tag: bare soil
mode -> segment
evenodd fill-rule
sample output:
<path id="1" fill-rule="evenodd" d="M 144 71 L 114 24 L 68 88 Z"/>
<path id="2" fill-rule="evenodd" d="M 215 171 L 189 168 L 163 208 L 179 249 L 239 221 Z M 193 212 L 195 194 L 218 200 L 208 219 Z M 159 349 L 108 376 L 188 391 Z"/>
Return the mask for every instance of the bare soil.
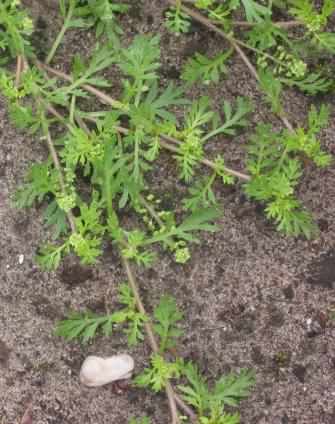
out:
<path id="1" fill-rule="evenodd" d="M 256 371 L 257 384 L 249 399 L 241 403 L 241 424 L 335 424 L 335 321 L 330 319 L 330 308 L 335 307 L 335 165 L 323 170 L 307 165 L 298 195 L 312 212 L 320 227 L 320 236 L 312 241 L 282 237 L 264 218 L 261 207 L 246 200 L 239 185 L 232 188 L 216 187 L 226 212 L 220 222 L 222 230 L 214 234 L 203 235 L 201 245 L 193 247 L 192 259 L 185 266 L 177 265 L 165 254 L 150 270 L 136 269 L 143 301 L 150 312 L 163 292 L 174 295 L 185 316 L 183 338 L 178 351 L 185 358 L 195 360 L 211 380 L 227 372 L 249 367 Z M 99 337 L 89 346 L 65 342 L 53 335 L 54 324 L 71 310 L 90 310 L 103 313 L 116 307 L 116 289 L 125 276 L 116 252 L 109 248 L 95 267 L 83 267 L 75 258 L 68 258 L 57 272 L 42 272 L 35 264 L 34 257 L 39 246 L 48 235 L 43 224 L 41 207 L 29 210 L 14 210 L 10 197 L 21 182 L 30 162 L 44 159 L 47 153 L 42 141 L 15 130 L 9 121 L 4 101 L 0 100 L 0 395 L 0 424 L 18 424 L 28 405 L 32 407 L 33 424 L 124 424 L 131 416 L 150 415 L 155 424 L 169 423 L 169 415 L 165 397 L 131 387 L 121 392 L 111 385 L 100 388 L 85 388 L 79 383 L 78 372 L 81 364 L 88 353 L 106 356 L 119 352 L 130 352 L 136 360 L 136 373 L 147 363 L 150 351 L 145 343 L 129 351 L 124 336 L 117 333 L 109 339 Z M 122 18 L 125 43 L 138 33 L 160 33 L 162 46 L 162 78 L 177 82 L 182 64 L 197 51 L 211 54 L 227 48 L 223 40 L 195 23 L 190 34 L 178 37 L 167 33 L 163 23 L 163 13 L 167 6 L 164 1 L 130 1 L 130 13 Z M 250 96 L 256 108 L 250 130 L 259 121 L 273 122 L 274 127 L 281 126 L 262 102 L 257 86 L 236 56 L 231 62 L 230 74 L 218 85 L 193 90 L 189 96 L 209 95 L 219 109 L 223 98 L 232 101 L 239 95 Z M 45 1 L 26 0 L 38 25 L 36 39 L 42 57 L 61 24 L 56 11 Z M 208 155 L 223 151 L 229 166 L 242 170 L 248 132 L 232 139 L 220 137 L 208 145 Z M 167 204 L 173 205 L 185 187 L 175 185 L 175 168 L 173 160 L 167 155 L 161 168 L 152 174 L 153 183 L 164 196 Z M 88 53 L 94 41 L 92 34 L 85 31 L 68 33 L 55 61 L 57 67 L 67 70 L 74 52 Z M 312 99 L 293 91 L 287 91 L 285 102 L 291 122 L 303 124 Z M 316 98 L 316 104 L 329 103 L 333 106 L 330 125 L 322 134 L 322 144 L 327 151 L 335 153 L 335 100 L 333 94 Z M 114 97 L 120 88 L 116 74 L 112 90 Z M 24 255 L 23 264 L 19 263 L 19 255 Z"/>

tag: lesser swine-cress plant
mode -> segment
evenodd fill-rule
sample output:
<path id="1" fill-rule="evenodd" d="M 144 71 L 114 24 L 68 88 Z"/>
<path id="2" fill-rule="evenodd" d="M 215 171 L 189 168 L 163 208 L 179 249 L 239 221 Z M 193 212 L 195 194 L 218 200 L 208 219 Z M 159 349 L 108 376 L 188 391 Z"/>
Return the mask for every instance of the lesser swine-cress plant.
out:
<path id="1" fill-rule="evenodd" d="M 109 0 L 60 0 L 60 10 L 64 23 L 47 56 L 47 63 L 54 61 L 67 29 L 96 27 L 97 38 L 105 37 L 109 42 L 97 45 L 88 60 L 76 55 L 73 59 L 70 77 L 59 73 L 50 78 L 51 70 L 36 60 L 30 41 L 32 22 L 17 0 L 7 0 L 0 5 L 0 46 L 8 58 L 19 58 L 16 78 L 3 68 L 0 75 L 0 89 L 7 100 L 10 116 L 17 127 L 39 135 L 47 142 L 52 156 L 44 162 L 33 164 L 16 196 L 17 206 L 24 207 L 47 201 L 48 205 L 44 211 L 45 222 L 54 228 L 53 242 L 40 248 L 38 262 L 46 269 L 56 269 L 64 255 L 74 251 L 85 264 L 95 264 L 101 255 L 103 243 L 108 240 L 120 250 L 121 256 L 147 267 L 155 260 L 157 243 L 173 254 L 177 262 L 186 262 L 190 256 L 190 242 L 200 242 L 196 232 L 218 230 L 214 222 L 221 214 L 215 195 L 214 185 L 219 179 L 225 184 L 234 184 L 234 176 L 245 180 L 245 191 L 251 197 L 266 204 L 265 214 L 277 223 L 277 228 L 287 234 L 311 236 L 316 232 L 311 217 L 296 198 L 294 191 L 303 172 L 303 158 L 307 157 L 318 166 L 327 166 L 331 158 L 321 150 L 317 134 L 327 123 L 328 109 L 312 107 L 308 117 L 308 125 L 274 133 L 268 124 L 259 124 L 248 146 L 247 175 L 227 168 L 222 154 L 210 161 L 205 154 L 206 141 L 220 135 L 231 136 L 247 126 L 247 116 L 253 109 L 247 100 L 239 97 L 234 105 L 224 100 L 221 113 L 214 111 L 207 96 L 190 102 L 181 89 L 170 84 L 162 89 L 159 79 L 160 57 L 159 36 L 140 35 L 135 37 L 130 45 L 124 47 L 120 38 L 122 31 L 115 17 L 127 11 L 127 5 Z M 161 392 L 173 380 L 184 381 L 179 388 L 186 402 L 193 407 L 201 424 L 230 424 L 239 422 L 238 414 L 226 413 L 225 405 L 236 406 L 238 401 L 246 396 L 254 381 L 252 373 L 244 371 L 236 375 L 225 376 L 209 387 L 194 364 L 184 361 L 175 354 L 181 332 L 179 325 L 182 315 L 171 297 L 163 296 L 151 318 L 139 310 L 136 295 L 126 284 L 120 287 L 120 302 L 124 308 L 105 316 L 96 316 L 90 312 L 74 313 L 57 325 L 56 333 L 68 339 L 91 341 L 99 331 L 106 335 L 122 326 L 131 346 L 143 339 L 145 326 L 152 320 L 159 347 L 150 358 L 149 365 L 134 381 L 137 385 Z M 296 86 L 311 95 L 330 89 L 332 82 L 321 72 L 307 73 L 307 67 L 294 40 L 271 21 L 272 9 L 250 0 L 232 1 L 222 5 L 210 0 L 199 0 L 194 4 L 230 32 L 233 27 L 232 13 L 241 6 L 252 28 L 243 43 L 257 55 L 259 81 L 267 102 L 278 116 L 283 116 L 282 85 Z M 162 208 L 157 190 L 150 185 L 150 172 L 160 166 L 162 150 L 171 152 L 178 166 L 178 178 L 189 185 L 189 195 L 182 200 L 185 216 Z M 290 1 L 290 12 L 307 28 L 304 42 L 308 42 L 317 50 L 333 50 L 333 34 L 323 31 L 333 10 L 331 2 L 326 0 L 320 14 L 311 8 L 308 0 Z M 222 74 L 228 72 L 231 49 L 211 59 L 199 54 L 186 64 L 182 77 L 188 84 L 218 82 Z M 187 31 L 191 20 L 179 0 L 168 15 L 167 26 L 178 33 Z M 113 99 L 99 90 L 112 85 L 102 74 L 108 67 L 121 71 L 123 92 L 119 99 Z M 112 107 L 86 113 L 82 105 L 93 93 Z M 124 209 L 132 212 L 139 225 L 132 227 L 123 223 Z M 53 125 L 64 128 L 64 132 L 52 141 Z M 211 174 L 205 177 L 198 171 L 203 164 L 210 168 Z M 184 120 L 176 119 L 175 107 L 184 112 Z M 135 422 L 148 423 L 148 418 L 144 417 Z M 62 78 L 69 83 L 60 84 Z"/>

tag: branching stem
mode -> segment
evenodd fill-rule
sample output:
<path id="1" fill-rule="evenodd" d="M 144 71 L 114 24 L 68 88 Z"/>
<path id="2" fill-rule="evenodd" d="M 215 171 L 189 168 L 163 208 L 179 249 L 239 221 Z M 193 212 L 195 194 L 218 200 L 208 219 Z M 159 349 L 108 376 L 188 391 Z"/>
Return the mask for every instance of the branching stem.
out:
<path id="1" fill-rule="evenodd" d="M 75 7 L 75 3 L 74 1 L 70 1 L 68 10 L 63 24 L 62 27 L 55 40 L 47 57 L 46 62 L 48 64 L 51 62 L 58 48 L 61 43 L 67 29 L 68 29 L 70 21 L 71 21 L 72 17 Z"/>
<path id="2" fill-rule="evenodd" d="M 197 416 L 183 401 L 175 392 L 171 384 L 167 381 L 166 388 L 166 393 L 168 398 L 170 410 L 171 410 L 172 424 L 176 424 L 180 422 L 178 415 L 176 404 L 177 403 L 182 410 L 189 415 L 190 418 L 193 423 L 197 423 Z M 123 265 L 126 272 L 129 283 L 134 295 L 139 312 L 148 316 L 146 312 L 139 293 L 138 287 L 135 276 L 127 259 L 121 256 Z M 159 347 L 154 334 L 150 320 L 149 320 L 144 323 L 145 330 L 147 334 L 149 342 L 151 348 L 154 353 L 159 353 Z"/>
<path id="3" fill-rule="evenodd" d="M 125 110 L 125 105 L 118 101 L 114 99 L 110 96 L 99 90 L 89 85 L 85 84 L 84 83 L 83 88 L 95 95 L 102 103 L 107 104 L 113 107 L 120 109 L 121 104 L 121 110 Z M 164 134 L 160 134 L 160 142 L 161 146 L 170 151 L 178 154 L 178 150 L 179 149 L 168 143 L 172 143 L 179 146 L 181 142 L 172 137 Z M 60 71 L 56 70 L 51 67 L 41 64 L 43 63 L 38 62 L 37 65 L 40 69 L 44 69 L 52 74 L 57 76 L 69 82 L 72 82 L 72 78 L 68 75 Z M 250 181 L 250 176 L 241 172 L 232 169 L 228 167 L 223 168 L 227 173 L 245 181 Z M 209 168 L 215 169 L 214 163 L 206 159 L 202 159 L 200 162 L 205 165 L 211 167 Z M 125 128 L 121 127 L 115 127 L 120 133 L 127 134 L 129 130 Z"/>
<path id="4" fill-rule="evenodd" d="M 170 382 L 167 382 L 166 387 L 166 393 L 168 400 L 171 413 L 172 424 L 180 424 L 176 403 L 190 418 L 192 423 L 197 423 L 197 416 L 184 402 L 175 392 Z M 136 280 L 128 260 L 120 253 L 121 259 L 127 275 L 130 286 L 134 295 L 139 312 L 147 316 L 145 309 L 140 296 Z M 65 192 L 65 184 L 61 166 L 59 161 L 58 156 L 53 144 L 50 133 L 47 127 L 45 129 L 45 134 L 49 150 L 55 167 L 58 171 L 60 180 L 61 189 Z M 159 348 L 150 321 L 144 323 L 145 331 L 148 337 L 150 347 L 154 353 L 159 353 Z M 69 128 L 72 126 L 66 123 L 66 119 L 51 106 L 48 105 L 47 110 L 55 116 Z M 143 202 L 148 209 L 150 213 L 152 213 L 159 224 L 164 226 L 164 224 L 156 213 L 145 200 L 146 199 L 142 198 Z M 72 233 L 76 231 L 74 218 L 71 212 L 68 212 L 67 215 L 70 225 Z M 82 119 L 75 114 L 75 119 L 83 124 Z M 128 130 L 119 127 L 123 132 Z"/>
<path id="5" fill-rule="evenodd" d="M 47 143 L 54 165 L 58 172 L 59 180 L 61 188 L 62 193 L 65 194 L 66 192 L 66 188 L 63 174 L 61 165 L 60 164 L 56 150 L 55 150 L 53 142 L 48 128 L 46 126 L 45 131 L 45 135 Z M 66 213 L 71 229 L 72 233 L 76 232 L 75 220 L 73 215 L 71 211 L 69 211 Z"/>
<path id="6" fill-rule="evenodd" d="M 287 21 L 281 21 L 273 22 L 273 25 L 283 28 L 293 28 L 298 26 L 302 26 L 304 25 L 301 21 L 295 20 L 289 20 Z M 232 23 L 233 26 L 238 27 L 251 28 L 258 24 L 257 23 L 244 21 L 234 20 Z M 195 0 L 183 0 L 184 3 L 190 3 L 188 4 L 193 5 L 195 4 Z"/>
<path id="7" fill-rule="evenodd" d="M 194 19 L 201 23 L 211 30 L 219 35 L 231 44 L 231 45 L 239 55 L 247 67 L 254 78 L 258 81 L 260 80 L 258 73 L 256 69 L 239 45 L 242 44 L 245 48 L 245 43 L 240 42 L 233 37 L 227 34 L 222 30 L 215 25 L 208 19 L 196 11 L 189 8 L 185 6 L 181 6 L 182 10 Z M 285 115 L 279 115 L 279 117 L 282 121 L 286 128 L 293 132 L 293 127 Z M 172 5 L 176 4 L 175 0 L 167 0 Z"/>

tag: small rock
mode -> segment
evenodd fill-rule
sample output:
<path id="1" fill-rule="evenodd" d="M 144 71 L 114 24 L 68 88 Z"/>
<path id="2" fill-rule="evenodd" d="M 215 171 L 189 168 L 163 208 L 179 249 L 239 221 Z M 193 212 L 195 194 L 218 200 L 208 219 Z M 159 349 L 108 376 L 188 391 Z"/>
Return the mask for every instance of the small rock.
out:
<path id="1" fill-rule="evenodd" d="M 95 356 L 88 356 L 82 365 L 80 373 L 80 379 L 81 383 L 89 387 L 95 387 L 107 384 L 118 380 L 127 379 L 131 377 L 134 366 L 134 361 L 132 357 L 126 354 L 119 355 L 115 355 L 107 358 L 103 358 Z"/>

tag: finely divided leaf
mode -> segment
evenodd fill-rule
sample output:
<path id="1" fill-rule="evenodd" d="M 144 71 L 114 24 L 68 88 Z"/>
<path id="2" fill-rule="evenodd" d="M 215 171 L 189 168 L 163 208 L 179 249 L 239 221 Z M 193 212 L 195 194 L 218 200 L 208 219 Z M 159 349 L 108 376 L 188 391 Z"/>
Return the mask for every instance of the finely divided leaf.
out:
<path id="1" fill-rule="evenodd" d="M 182 79 L 190 84 L 193 84 L 198 81 L 202 82 L 204 84 L 208 84 L 211 82 L 218 83 L 219 79 L 222 74 L 227 73 L 226 63 L 227 59 L 231 56 L 232 50 L 219 54 L 213 58 L 209 58 L 197 52 L 194 57 L 189 59 L 185 66 L 181 76 Z"/>
<path id="2" fill-rule="evenodd" d="M 246 17 L 248 22 L 260 22 L 266 17 L 270 15 L 271 15 L 271 9 L 268 7 L 266 7 L 253 0 L 241 0 L 242 3 L 245 9 Z"/>
<path id="3" fill-rule="evenodd" d="M 177 308 L 175 299 L 169 296 L 163 296 L 160 300 L 159 305 L 155 308 L 154 313 L 154 317 L 157 322 L 154 326 L 155 332 L 159 335 L 160 339 L 160 351 L 161 353 L 175 346 L 176 344 L 176 338 L 180 337 L 182 332 L 175 324 L 182 319 L 183 315 Z"/>
<path id="4" fill-rule="evenodd" d="M 219 401 L 225 404 L 232 406 L 236 406 L 242 398 L 248 397 L 251 388 L 255 383 L 255 375 L 253 371 L 246 370 L 242 370 L 239 374 L 231 374 L 221 377 L 215 385 L 213 392 L 213 396 Z"/>

